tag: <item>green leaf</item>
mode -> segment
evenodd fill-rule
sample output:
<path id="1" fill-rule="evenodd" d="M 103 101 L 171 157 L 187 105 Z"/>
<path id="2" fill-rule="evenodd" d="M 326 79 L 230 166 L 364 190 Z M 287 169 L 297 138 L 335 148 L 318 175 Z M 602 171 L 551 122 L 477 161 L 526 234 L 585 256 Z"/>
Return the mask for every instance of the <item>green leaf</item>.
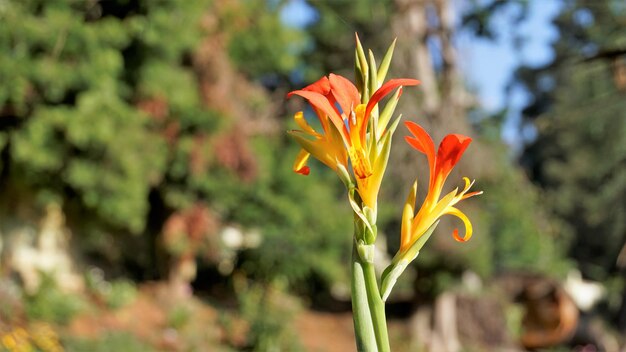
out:
<path id="1" fill-rule="evenodd" d="M 377 76 L 381 83 L 381 85 L 384 81 L 386 77 L 391 60 L 392 59 L 395 46 L 397 39 L 396 37 L 388 49 L 381 63 L 377 73 Z"/>

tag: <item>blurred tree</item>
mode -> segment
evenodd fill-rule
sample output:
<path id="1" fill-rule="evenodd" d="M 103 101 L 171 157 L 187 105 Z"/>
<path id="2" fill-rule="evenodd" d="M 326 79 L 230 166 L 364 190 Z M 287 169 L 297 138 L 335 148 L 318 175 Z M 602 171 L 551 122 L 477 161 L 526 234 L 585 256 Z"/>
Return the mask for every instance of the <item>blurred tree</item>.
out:
<path id="1" fill-rule="evenodd" d="M 451 132 L 469 135 L 477 139 L 461 163 L 462 169 L 450 180 L 459 179 L 462 174 L 478 180 L 478 188 L 485 191 L 485 195 L 474 201 L 470 212 L 475 214 L 477 235 L 467 250 L 446 244 L 451 240 L 440 235 L 435 247 L 443 253 L 456 253 L 457 263 L 445 256 L 445 263 L 469 268 L 485 276 L 508 270 L 527 270 L 554 274 L 561 273 L 567 266 L 548 217 L 543 214 L 540 196 L 521 174 L 510 158 L 507 149 L 499 139 L 502 119 L 498 115 L 490 117 L 479 107 L 473 94 L 465 84 L 460 66 L 462 59 L 455 48 L 454 38 L 462 31 L 474 32 L 478 36 L 489 36 L 490 20 L 506 5 L 502 2 L 474 2 L 463 8 L 454 6 L 453 2 L 444 0 L 419 1 L 396 0 L 394 27 L 397 36 L 406 38 L 398 47 L 399 64 L 395 67 L 421 79 L 420 94 L 413 101 L 405 99 L 412 106 L 404 108 L 410 111 L 418 111 L 417 119 L 439 138 Z M 418 159 L 405 148 L 395 148 L 396 158 L 410 167 L 419 168 L 414 160 Z M 410 182 L 402 168 L 397 168 L 392 176 L 403 180 L 402 185 Z M 520 6 L 517 21 L 524 17 L 526 6 L 509 3 L 505 6 Z M 452 231 L 451 225 L 442 224 L 440 232 Z M 427 174 L 419 173 L 420 180 L 427 179 Z M 525 196 L 511 197 L 519 192 Z M 476 32 L 476 26 L 484 29 Z"/>
<path id="2" fill-rule="evenodd" d="M 254 78 L 265 78 L 266 82 L 273 76 L 284 77 L 291 73 L 296 67 L 300 59 L 299 54 L 305 50 L 306 41 L 302 32 L 295 30 L 289 30 L 281 23 L 280 18 L 277 14 L 280 9 L 280 2 L 264 1 L 239 1 L 224 7 L 220 19 L 224 24 L 224 29 L 229 35 L 228 52 L 233 62 L 239 70 Z"/>
<path id="3" fill-rule="evenodd" d="M 282 154 L 296 155 L 298 149 L 283 136 L 279 114 L 280 105 L 273 103 L 266 92 L 250 80 L 268 74 L 289 75 L 302 51 L 301 33 L 281 26 L 278 20 L 279 5 L 263 1 L 131 1 L 33 0 L 4 2 L 0 7 L 0 81 L 0 193 L 6 210 L 18 203 L 31 207 L 38 202 L 62 203 L 83 255 L 113 266 L 133 269 L 138 278 L 154 277 L 157 264 L 164 262 L 156 247 L 166 245 L 170 255 L 179 256 L 169 264 L 183 268 L 182 259 L 219 250 L 219 239 L 207 250 L 197 238 L 217 237 L 222 224 L 235 224 L 258 231 L 262 239 L 259 248 L 250 248 L 236 265 L 257 279 L 287 278 L 293 285 L 313 276 L 327 284 L 344 276 L 341 262 L 349 251 L 349 212 L 340 207 L 333 189 L 321 186 L 327 174 L 319 174 L 306 181 L 291 174 L 291 160 Z M 170 231 L 175 241 L 160 237 Z M 168 270 L 183 275 L 183 269 Z"/>
<path id="4" fill-rule="evenodd" d="M 620 250 L 626 240 L 626 34 L 623 29 L 626 22 L 626 7 L 622 1 L 601 1 L 580 0 L 565 2 L 553 22 L 560 35 L 558 40 L 553 43 L 554 59 L 543 67 L 520 67 L 517 72 L 517 82 L 530 95 L 529 103 L 523 111 L 524 128 L 537 136 L 530 137 L 521 159 L 534 181 L 544 189 L 547 196 L 547 204 L 554 214 L 567 225 L 566 229 L 572 238 L 569 253 L 577 262 L 584 275 L 597 280 L 603 280 L 615 288 L 614 280 L 621 281 L 622 306 L 619 320 L 622 331 L 626 331 L 626 293 L 623 276 L 619 271 L 617 263 Z M 611 292 L 608 302 L 619 302 L 618 292 Z M 612 309 L 619 309 L 615 304 Z"/>
<path id="5" fill-rule="evenodd" d="M 622 29 L 626 20 L 626 8 L 622 1 L 579 1 L 566 2 L 553 23 L 561 36 L 553 45 L 554 59 L 543 67 L 521 67 L 517 73 L 518 82 L 530 95 L 529 103 L 523 112 L 524 121 L 536 131 L 536 138 L 531 138 L 521 158 L 532 177 L 547 193 L 550 208 L 569 225 L 573 238 L 570 253 L 578 262 L 584 274 L 601 280 L 608 274 L 616 271 L 616 260 L 622 244 L 626 241 L 626 170 L 626 92 L 622 83 L 626 58 L 626 35 Z"/>

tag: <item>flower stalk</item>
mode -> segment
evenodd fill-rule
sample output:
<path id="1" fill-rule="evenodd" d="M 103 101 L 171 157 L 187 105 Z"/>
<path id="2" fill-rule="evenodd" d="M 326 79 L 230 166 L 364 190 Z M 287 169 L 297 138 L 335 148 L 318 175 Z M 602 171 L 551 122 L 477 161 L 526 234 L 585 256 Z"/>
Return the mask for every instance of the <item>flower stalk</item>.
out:
<path id="1" fill-rule="evenodd" d="M 352 283 L 351 281 L 353 317 L 358 351 L 372 351 L 389 352 L 390 348 L 385 315 L 385 306 L 380 294 L 373 263 L 363 260 L 356 251 L 357 244 L 355 242 L 352 258 Z"/>

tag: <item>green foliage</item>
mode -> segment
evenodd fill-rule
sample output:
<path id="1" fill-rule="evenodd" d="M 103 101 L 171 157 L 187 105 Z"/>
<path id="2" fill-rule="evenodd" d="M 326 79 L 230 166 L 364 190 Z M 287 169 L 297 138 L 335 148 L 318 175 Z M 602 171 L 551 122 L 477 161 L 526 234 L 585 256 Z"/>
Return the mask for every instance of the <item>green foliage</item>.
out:
<path id="1" fill-rule="evenodd" d="M 158 180 L 159 168 L 163 167 L 163 144 L 149 131 L 144 130 L 147 119 L 118 98 L 103 92 L 86 92 L 79 96 L 76 106 L 72 108 L 51 106 L 38 108 L 24 128 L 13 134 L 13 159 L 18 166 L 24 168 L 27 176 L 35 183 L 49 177 L 55 181 L 49 186 L 58 191 L 62 184 L 69 185 L 81 195 L 81 202 L 112 224 L 128 227 L 135 234 L 144 228 L 148 205 L 146 201 L 150 184 Z M 141 145 L 152 145 L 153 154 L 136 148 Z"/>
<path id="2" fill-rule="evenodd" d="M 68 294 L 60 290 L 53 279 L 47 275 L 42 275 L 42 281 L 37 291 L 33 294 L 25 294 L 23 298 L 25 311 L 28 318 L 32 320 L 42 320 L 59 324 L 67 324 L 77 314 L 87 308 L 87 303 L 78 296 L 73 296 L 69 297 Z"/>
<path id="3" fill-rule="evenodd" d="M 135 286 L 131 281 L 124 279 L 119 279 L 111 281 L 106 281 L 104 278 L 104 274 L 101 269 L 93 268 L 85 274 L 85 283 L 90 293 L 94 295 L 104 302 L 110 309 L 119 309 L 133 302 L 136 298 L 137 294 L 137 290 Z"/>
<path id="4" fill-rule="evenodd" d="M 286 74 L 295 69 L 299 62 L 299 57 L 305 48 L 304 36 L 298 30 L 286 30 L 280 21 L 279 14 L 280 7 L 275 6 L 268 1 L 249 1 L 232 7 L 224 16 L 224 28 L 230 35 L 228 51 L 233 61 L 241 71 L 255 78 L 269 74 Z"/>
<path id="5" fill-rule="evenodd" d="M 36 190 L 57 193 L 63 198 L 68 189 L 77 194 L 82 204 L 106 223 L 138 233 L 144 229 L 149 206 L 148 195 L 151 189 L 161 181 L 165 172 L 167 151 L 165 142 L 155 129 L 155 122 L 135 107 L 135 101 L 146 96 L 150 97 L 168 92 L 172 111 L 188 117 L 200 110 L 197 85 L 189 68 L 179 66 L 182 57 L 190 52 L 202 37 L 197 22 L 207 2 L 170 1 L 135 4 L 114 1 L 94 4 L 80 1 L 58 0 L 46 2 L 34 1 L 6 3 L 0 14 L 5 25 L 0 31 L 0 51 L 12 54 L 0 63 L 0 76 L 3 82 L 13 83 L 0 85 L 0 106 L 9 107 L 7 119 L 14 121 L 7 129 L 11 159 L 17 177 L 26 179 Z M 129 12 L 128 18 L 113 16 L 124 9 Z"/>
<path id="6" fill-rule="evenodd" d="M 110 1 L 93 3 L 73 0 L 10 2 L 0 8 L 0 17 L 5 25 L 0 32 L 0 77 L 5 84 L 0 85 L 0 113 L 4 122 L 0 127 L 0 147 L 8 157 L 1 159 L 7 188 L 17 185 L 43 198 L 56 200 L 62 203 L 83 247 L 111 261 L 121 261 L 125 251 L 132 252 L 132 260 L 146 266 L 151 265 L 145 241 L 122 239 L 128 233 L 153 236 L 152 231 L 160 231 L 164 219 L 150 218 L 150 211 L 164 208 L 166 213 L 185 208 L 196 202 L 207 202 L 224 222 L 233 222 L 259 231 L 263 239 L 261 247 L 247 252 L 241 264 L 249 273 L 261 278 L 285 277 L 290 280 L 304 280 L 309 275 L 316 275 L 326 281 L 344 279 L 346 275 L 340 264 L 348 251 L 350 214 L 346 207 L 340 207 L 333 189 L 327 187 L 328 173 L 319 173 L 308 178 L 299 178 L 291 172 L 291 158 L 283 158 L 285 143 L 268 142 L 266 135 L 255 141 L 251 158 L 256 160 L 257 177 L 248 181 L 216 160 L 217 149 L 211 138 L 232 128 L 227 117 L 206 107 L 201 95 L 197 72 L 190 65 L 191 57 L 206 35 L 203 17 L 209 9 L 209 1 Z M 285 74 L 294 69 L 303 44 L 301 32 L 283 29 L 278 17 L 278 8 L 264 1 L 241 2 L 216 7 L 220 29 L 225 36 L 230 57 L 241 71 L 255 77 L 269 73 Z M 127 283 L 111 283 L 107 292 L 96 289 L 111 306 L 123 304 L 133 291 Z M 262 96 L 256 101 L 242 102 L 257 109 L 266 109 L 271 104 Z M 287 154 L 295 156 L 296 150 L 287 150 Z"/>
<path id="7" fill-rule="evenodd" d="M 130 281 L 122 279 L 111 281 L 109 292 L 106 295 L 106 305 L 113 309 L 118 309 L 131 303 L 135 300 L 137 295 L 137 291 L 135 285 Z"/>
<path id="8" fill-rule="evenodd" d="M 260 247 L 245 252 L 241 260 L 241 268 L 258 279 L 287 278 L 291 283 L 302 282 L 313 273 L 327 283 L 348 278 L 345 263 L 350 254 L 351 215 L 347 205 L 338 200 L 335 192 L 341 185 L 334 175 L 322 168 L 316 169 L 307 177 L 298 176 L 290 169 L 298 149 L 293 144 L 282 141 L 271 141 L 259 138 L 252 143 L 257 157 L 259 174 L 254 182 L 243 183 L 235 178 L 232 173 L 225 170 L 216 170 L 210 178 L 205 177 L 192 180 L 191 185 L 208 198 L 218 200 L 214 204 L 224 220 L 240 224 L 259 232 L 262 238 Z M 275 157 L 282 154 L 286 157 Z"/>
<path id="9" fill-rule="evenodd" d="M 563 275 L 569 266 L 564 257 L 564 249 L 568 243 L 555 228 L 556 223 L 545 215 L 546 211 L 538 190 L 524 178 L 520 171 L 508 162 L 505 155 L 501 155 L 498 174 L 480 185 L 487 196 L 483 204 L 482 221 L 487 227 L 492 254 L 492 262 L 489 268 L 497 272 L 512 270 L 527 270 L 555 275 Z"/>
<path id="10" fill-rule="evenodd" d="M 340 186 L 334 175 L 322 170 L 315 170 L 308 178 L 294 174 L 291 168 L 292 158 L 275 159 L 268 157 L 277 154 L 279 146 L 268 144 L 258 140 L 255 147 L 263 157 L 259 160 L 263 170 L 272 170 L 271 174 L 259 176 L 259 184 L 255 185 L 255 192 L 251 192 L 243 202 L 252 205 L 235 216 L 240 223 L 259 227 L 265 236 L 260 248 L 250 255 L 250 259 L 244 266 L 247 270 L 263 277 L 278 277 L 283 276 L 291 280 L 302 280 L 312 272 L 329 281 L 347 278 L 342 259 L 349 258 L 351 216 L 348 207 L 337 201 L 332 185 Z M 296 152 L 295 148 L 291 148 L 289 155 L 295 156 Z"/>

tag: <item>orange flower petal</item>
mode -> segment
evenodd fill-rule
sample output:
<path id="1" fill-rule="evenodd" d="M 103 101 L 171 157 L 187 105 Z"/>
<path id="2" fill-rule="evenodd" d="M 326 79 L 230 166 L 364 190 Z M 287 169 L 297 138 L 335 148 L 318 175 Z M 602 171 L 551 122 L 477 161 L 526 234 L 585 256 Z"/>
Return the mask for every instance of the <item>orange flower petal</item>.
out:
<path id="1" fill-rule="evenodd" d="M 303 90 L 311 91 L 319 93 L 326 96 L 330 93 L 331 88 L 329 80 L 326 76 L 323 76 L 317 81 L 302 89 Z"/>
<path id="2" fill-rule="evenodd" d="M 463 195 L 463 197 L 461 199 L 463 200 L 474 196 L 483 194 L 483 191 L 474 191 L 476 192 L 471 192 Z"/>

